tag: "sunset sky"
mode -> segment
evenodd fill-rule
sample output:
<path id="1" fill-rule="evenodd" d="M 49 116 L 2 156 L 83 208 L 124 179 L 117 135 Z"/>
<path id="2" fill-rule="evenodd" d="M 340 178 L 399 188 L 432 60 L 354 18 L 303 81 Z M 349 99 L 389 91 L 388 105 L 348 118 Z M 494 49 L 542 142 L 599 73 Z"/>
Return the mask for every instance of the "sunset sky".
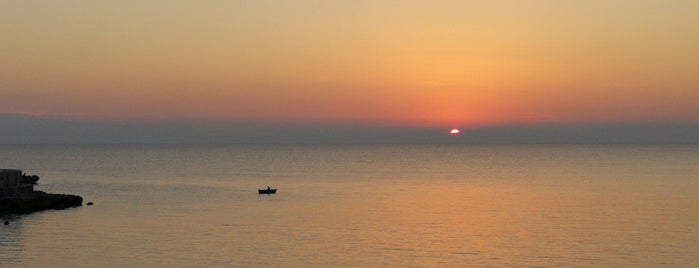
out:
<path id="1" fill-rule="evenodd" d="M 656 124 L 693 124 L 699 122 L 699 1 L 299 1 L 11 1 L 0 1 L 0 114 L 23 115 L 65 120 L 153 123 L 173 122 L 199 124 L 224 124 L 232 122 L 293 122 L 319 124 L 357 124 L 367 126 L 431 127 L 458 128 L 519 125 Z"/>

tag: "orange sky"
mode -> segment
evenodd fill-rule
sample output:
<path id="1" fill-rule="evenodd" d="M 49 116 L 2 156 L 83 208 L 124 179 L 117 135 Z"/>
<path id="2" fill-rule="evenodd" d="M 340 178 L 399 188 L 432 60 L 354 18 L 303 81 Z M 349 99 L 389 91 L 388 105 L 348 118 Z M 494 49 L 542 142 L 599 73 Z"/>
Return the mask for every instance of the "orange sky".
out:
<path id="1" fill-rule="evenodd" d="M 639 123 L 698 122 L 699 111 L 699 1 L 303 1 L 0 1 L 0 113 L 16 113 L 62 118 L 140 121 L 196 121 L 200 122 L 269 121 L 460 127 L 517 124 Z"/>

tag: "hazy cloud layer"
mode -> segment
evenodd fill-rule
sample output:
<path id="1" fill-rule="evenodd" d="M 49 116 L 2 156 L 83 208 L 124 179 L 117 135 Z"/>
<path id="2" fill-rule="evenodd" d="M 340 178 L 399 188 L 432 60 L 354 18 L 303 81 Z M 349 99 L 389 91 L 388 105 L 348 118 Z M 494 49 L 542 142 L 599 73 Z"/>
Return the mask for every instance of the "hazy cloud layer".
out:
<path id="1" fill-rule="evenodd" d="M 517 126 L 474 129 L 463 129 L 459 136 L 450 136 L 447 129 L 421 128 L 387 128 L 343 125 L 259 123 L 231 123 L 227 125 L 209 126 L 193 125 L 178 123 L 164 124 L 72 121 L 13 115 L 0 116 L 0 144 L 109 144 L 132 143 L 136 144 L 151 143 L 695 143 L 699 142 L 699 124 L 671 125 L 628 125 L 560 126 Z"/>

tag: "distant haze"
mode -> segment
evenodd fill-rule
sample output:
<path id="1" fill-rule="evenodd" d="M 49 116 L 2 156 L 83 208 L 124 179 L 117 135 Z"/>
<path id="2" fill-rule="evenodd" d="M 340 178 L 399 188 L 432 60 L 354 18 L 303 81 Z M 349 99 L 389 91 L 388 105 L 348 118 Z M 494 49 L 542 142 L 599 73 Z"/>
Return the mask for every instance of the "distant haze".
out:
<path id="1" fill-rule="evenodd" d="M 232 123 L 224 125 L 191 125 L 179 123 L 164 123 L 160 124 L 140 123 L 73 121 L 41 118 L 25 116 L 0 116 L 0 144 L 151 144 L 166 143 L 170 144 L 209 143 L 240 143 L 244 144 L 259 143 L 699 143 L 699 125 L 627 125 L 559 126 L 515 126 L 463 129 L 457 137 L 449 134 L 450 129 L 432 128 L 387 127 L 342 125 L 259 123 Z"/>

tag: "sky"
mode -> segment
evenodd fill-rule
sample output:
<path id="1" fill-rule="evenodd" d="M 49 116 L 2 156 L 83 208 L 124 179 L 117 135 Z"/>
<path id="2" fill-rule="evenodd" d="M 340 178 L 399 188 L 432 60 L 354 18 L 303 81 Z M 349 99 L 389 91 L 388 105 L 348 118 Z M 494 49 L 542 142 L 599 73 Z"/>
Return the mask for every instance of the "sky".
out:
<path id="1" fill-rule="evenodd" d="M 53 1 L 0 1 L 0 115 L 15 123 L 19 117 L 36 123 L 46 120 L 97 128 L 105 124 L 155 128 L 166 125 L 198 129 L 264 126 L 257 133 L 284 126 L 308 126 L 336 131 L 351 128 L 410 130 L 501 129 L 514 127 L 637 126 L 659 129 L 669 126 L 696 126 L 699 122 L 699 1 L 374 1 L 281 1 Z"/>

